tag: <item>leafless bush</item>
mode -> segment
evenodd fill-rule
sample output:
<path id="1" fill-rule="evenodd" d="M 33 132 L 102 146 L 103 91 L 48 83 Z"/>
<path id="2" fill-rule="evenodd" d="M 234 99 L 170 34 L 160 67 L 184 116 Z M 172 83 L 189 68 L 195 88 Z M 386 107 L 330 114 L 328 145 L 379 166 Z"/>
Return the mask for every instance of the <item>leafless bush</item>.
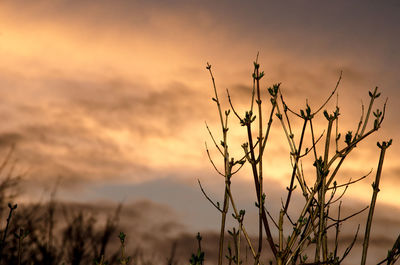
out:
<path id="1" fill-rule="evenodd" d="M 221 140 L 216 138 L 207 124 L 206 126 L 217 152 L 223 160 L 223 169 L 217 167 L 206 144 L 206 150 L 213 168 L 225 179 L 224 196 L 222 205 L 210 198 L 199 182 L 201 190 L 209 201 L 221 214 L 218 263 L 222 265 L 225 253 L 229 264 L 242 264 L 241 244 L 246 244 L 252 255 L 255 264 L 265 264 L 261 257 L 265 240 L 272 254 L 271 259 L 277 264 L 341 264 L 350 252 L 359 234 L 357 229 L 353 242 L 340 254 L 340 226 L 347 220 L 364 211 L 367 207 L 349 216 L 341 216 L 342 197 L 350 186 L 355 184 L 367 176 L 340 184 L 335 180 L 344 161 L 360 142 L 380 129 L 385 116 L 386 100 L 381 108 L 372 111 L 376 101 L 381 95 L 377 88 L 369 92 L 370 101 L 365 112 L 362 104 L 362 114 L 354 132 L 340 133 L 339 126 L 340 109 L 337 103 L 333 111 L 323 110 L 335 95 L 343 74 L 341 74 L 334 89 L 322 105 L 313 111 L 308 103 L 298 113 L 287 105 L 279 83 L 267 88 L 268 96 L 264 100 L 260 82 L 264 74 L 260 69 L 258 59 L 254 62 L 253 83 L 250 106 L 243 116 L 235 108 L 228 90 L 227 94 L 229 108 L 223 112 L 220 99 L 210 64 L 206 64 L 212 80 L 214 96 L 212 100 L 216 103 L 220 124 Z M 278 216 L 272 216 L 268 210 L 268 204 L 280 202 L 267 202 L 263 186 L 265 160 L 269 158 L 266 149 L 273 121 L 278 122 L 282 128 L 290 150 L 291 169 L 286 198 L 281 204 L 281 208 Z M 256 246 L 251 240 L 244 224 L 245 212 L 236 207 L 234 191 L 230 188 L 233 177 L 246 165 L 250 166 L 254 181 L 259 220 L 258 225 L 258 241 Z M 361 264 L 365 264 L 374 209 L 386 150 L 392 144 L 392 140 L 377 144 L 380 154 L 376 176 L 373 186 L 373 194 L 366 224 Z M 247 140 L 241 145 L 243 152 L 238 159 L 233 157 L 229 140 L 229 118 L 233 115 L 244 129 Z M 229 232 L 234 246 L 225 251 L 226 222 L 230 206 L 232 209 L 232 216 L 237 222 L 237 228 Z M 296 189 L 304 199 L 302 208 L 294 214 L 288 212 Z M 380 263 L 394 264 L 399 257 L 399 237 L 385 260 Z M 316 135 L 317 129 L 314 120 L 319 115 L 324 115 L 327 129 L 320 135 Z M 315 171 L 313 178 L 303 170 L 303 162 L 312 161 Z M 292 125 L 294 119 L 299 119 L 302 123 L 300 134 L 296 135 Z M 265 112 L 265 101 L 270 103 L 269 113 Z M 311 146 L 305 147 L 307 141 Z M 277 237 L 273 236 L 273 229 Z"/>

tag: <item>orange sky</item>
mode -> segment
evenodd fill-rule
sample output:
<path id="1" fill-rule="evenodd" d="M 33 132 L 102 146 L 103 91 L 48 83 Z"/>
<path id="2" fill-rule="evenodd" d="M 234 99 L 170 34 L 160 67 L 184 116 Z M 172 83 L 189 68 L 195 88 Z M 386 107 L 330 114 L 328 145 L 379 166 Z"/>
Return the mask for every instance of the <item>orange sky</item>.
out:
<path id="1" fill-rule="evenodd" d="M 204 125 L 205 119 L 216 132 L 218 124 L 216 108 L 211 100 L 212 92 L 210 80 L 204 65 L 211 62 L 222 96 L 226 87 L 230 89 L 238 107 L 243 109 L 249 101 L 252 65 L 255 55 L 259 50 L 261 66 L 266 73 L 263 87 L 280 81 L 288 102 L 298 111 L 308 97 L 312 107 L 318 106 L 329 95 L 342 69 L 343 79 L 339 89 L 343 132 L 355 129 L 359 118 L 361 101 L 367 103 L 369 90 L 378 85 L 384 97 L 389 97 L 387 118 L 381 131 L 359 147 L 349 159 L 354 161 L 344 166 L 343 177 L 358 178 L 377 166 L 378 150 L 374 142 L 394 138 L 394 144 L 387 154 L 381 192 L 378 197 L 385 203 L 399 208 L 400 200 L 398 193 L 400 171 L 397 147 L 399 126 L 398 119 L 400 95 L 398 91 L 400 59 L 398 47 L 400 26 L 397 16 L 400 6 L 396 1 L 387 1 L 383 4 L 371 1 L 323 3 L 312 1 L 281 4 L 268 1 L 257 1 L 250 5 L 241 1 L 81 1 L 51 0 L 19 1 L 0 2 L 0 115 L 2 122 L 0 129 L 0 145 L 4 156 L 12 143 L 16 144 L 15 158 L 20 172 L 29 171 L 25 178 L 30 187 L 26 193 L 27 198 L 35 196 L 61 178 L 60 197 L 67 200 L 130 199 L 141 197 L 162 201 L 183 212 L 195 213 L 178 198 L 198 191 L 195 178 L 200 178 L 214 196 L 220 196 L 222 180 L 218 179 L 206 157 L 204 141 L 211 143 Z M 286 142 L 282 141 L 282 129 L 274 127 L 268 151 L 275 155 L 268 162 L 267 185 L 287 185 L 285 166 L 289 166 Z M 368 201 L 373 173 L 368 180 L 353 189 L 351 197 Z M 232 126 L 232 142 L 241 137 L 241 128 Z M 245 173 L 239 176 L 238 182 L 252 185 Z M 253 194 L 245 194 L 242 203 L 254 200 Z M 213 211 L 203 200 L 200 209 Z M 240 155 L 240 141 L 234 149 Z M 169 181 L 177 185 L 166 185 Z M 152 187 L 147 193 L 145 187 Z"/>

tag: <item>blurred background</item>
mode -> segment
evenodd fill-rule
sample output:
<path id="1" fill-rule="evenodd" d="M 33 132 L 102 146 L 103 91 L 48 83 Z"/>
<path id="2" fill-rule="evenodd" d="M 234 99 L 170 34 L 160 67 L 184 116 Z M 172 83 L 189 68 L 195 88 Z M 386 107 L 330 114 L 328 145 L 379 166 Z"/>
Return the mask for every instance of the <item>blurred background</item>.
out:
<path id="1" fill-rule="evenodd" d="M 208 160 L 204 145 L 206 140 L 218 167 L 221 162 L 205 127 L 206 120 L 217 138 L 221 138 L 217 108 L 211 99 L 213 93 L 211 80 L 205 67 L 207 62 L 212 64 L 223 107 L 228 108 L 225 89 L 229 89 L 235 105 L 241 114 L 250 105 L 253 63 L 259 51 L 259 62 L 266 75 L 261 81 L 264 89 L 279 81 L 288 105 L 297 111 L 305 106 L 306 99 L 315 110 L 330 94 L 343 70 L 343 75 L 338 91 L 341 117 L 339 130 L 344 134 L 357 128 L 362 106 L 369 103 L 368 91 L 378 86 L 382 94 L 377 103 L 380 108 L 388 97 L 387 112 L 382 129 L 358 146 L 344 166 L 337 182 L 358 178 L 373 170 L 366 179 L 350 188 L 345 196 L 343 205 L 349 214 L 369 204 L 379 155 L 375 142 L 394 138 L 394 143 L 386 157 L 372 235 L 371 261 L 383 259 L 400 230 L 399 161 L 398 137 L 400 126 L 397 114 L 400 110 L 399 74 L 400 6 L 399 1 L 337 1 L 333 2 L 305 1 L 280 2 L 276 1 L 123 1 L 14 0 L 0 2 L 0 153 L 8 163 L 2 177 L 20 176 L 13 201 L 28 207 L 35 203 L 57 202 L 70 209 L 80 209 L 93 214 L 100 223 L 113 215 L 118 205 L 122 205 L 118 216 L 118 227 L 127 233 L 130 246 L 160 250 L 157 258 L 165 262 L 175 241 L 183 264 L 187 262 L 191 249 L 196 247 L 195 234 L 200 230 L 209 244 L 216 243 L 216 232 L 219 226 L 219 214 L 202 195 L 197 180 L 201 181 L 208 194 L 218 202 L 223 200 L 224 181 L 213 169 Z M 276 124 L 272 127 L 271 138 L 266 150 L 265 183 L 267 204 L 273 215 L 277 215 L 290 175 L 289 149 L 281 127 Z M 246 168 L 231 181 L 239 206 L 248 212 L 246 219 L 250 232 L 255 234 L 257 221 L 252 176 Z M 231 118 L 230 140 L 233 155 L 239 159 L 245 133 L 237 120 Z M 344 229 L 343 241 L 350 243 L 358 223 L 364 224 L 365 213 Z M 326 126 L 322 118 L 316 133 L 321 134 Z M 336 99 L 325 107 L 331 112 L 335 110 Z M 112 241 L 118 242 L 117 236 L 112 236 Z M 305 172 L 312 172 L 309 164 Z"/>

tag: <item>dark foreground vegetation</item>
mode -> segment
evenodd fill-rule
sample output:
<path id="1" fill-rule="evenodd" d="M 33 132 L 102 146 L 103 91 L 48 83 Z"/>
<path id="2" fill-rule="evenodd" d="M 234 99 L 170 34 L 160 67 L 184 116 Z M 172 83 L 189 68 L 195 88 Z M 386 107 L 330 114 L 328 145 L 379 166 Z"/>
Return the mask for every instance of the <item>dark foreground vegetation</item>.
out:
<path id="1" fill-rule="evenodd" d="M 192 251 L 196 249 L 196 241 L 194 235 L 185 232 L 180 223 L 174 220 L 174 216 L 160 220 L 153 220 L 170 213 L 161 206 L 147 201 L 141 201 L 126 205 L 83 203 L 64 202 L 57 200 L 57 184 L 44 201 L 32 203 L 12 203 L 19 200 L 19 196 L 23 191 L 24 177 L 19 177 L 13 165 L 13 151 L 10 150 L 0 165 L 0 217 L 0 265 L 7 265 L 102 265 L 117 265 L 121 264 L 150 265 L 165 264 L 170 265 L 187 264 Z M 206 242 L 211 246 L 218 239 L 218 235 L 210 233 Z M 213 258 L 213 247 L 206 247 L 209 257 Z"/>
<path id="2" fill-rule="evenodd" d="M 111 238 L 117 235 L 117 225 L 120 208 L 116 209 L 114 214 L 108 217 L 104 224 L 100 228 L 93 215 L 85 211 L 75 211 L 66 205 L 58 203 L 54 200 L 54 192 L 49 202 L 43 203 L 39 202 L 34 204 L 17 205 L 9 202 L 15 201 L 20 177 L 14 177 L 6 170 L 12 170 L 7 167 L 11 153 L 0 168 L 3 178 L 0 184 L 0 202 L 7 207 L 0 208 L 2 218 L 4 225 L 1 235 L 0 248 L 0 264 L 41 264 L 45 265 L 56 264 L 101 264 L 101 257 L 106 253 Z M 118 259 L 123 262 L 125 256 L 120 252 L 115 251 L 111 253 L 108 251 L 108 260 L 115 263 Z M 121 250 L 123 250 L 124 237 L 121 233 Z"/>

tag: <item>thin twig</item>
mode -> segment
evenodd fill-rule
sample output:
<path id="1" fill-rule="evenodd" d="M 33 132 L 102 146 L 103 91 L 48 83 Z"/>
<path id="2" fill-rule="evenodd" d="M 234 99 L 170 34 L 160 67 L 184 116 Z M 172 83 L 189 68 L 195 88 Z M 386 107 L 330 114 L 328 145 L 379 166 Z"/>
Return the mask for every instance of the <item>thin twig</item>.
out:
<path id="1" fill-rule="evenodd" d="M 336 188 L 340 188 L 341 187 L 350 185 L 360 181 L 364 179 L 372 173 L 372 169 L 371 168 L 370 172 L 363 176 L 353 181 L 351 181 L 351 178 L 350 178 L 348 183 L 337 185 L 336 184 Z M 335 187 L 328 187 L 327 190 L 333 189 Z"/>
<path id="2" fill-rule="evenodd" d="M 363 212 L 370 207 L 368 206 L 366 206 L 366 207 L 346 217 L 340 220 L 335 219 L 330 217 L 327 218 L 331 220 L 331 221 L 343 223 L 345 221 Z M 335 225 L 336 224 L 332 224 L 328 226 L 327 225 L 326 230 L 327 230 Z"/>
<path id="3" fill-rule="evenodd" d="M 206 198 L 218 211 L 222 213 L 222 211 L 219 206 L 219 204 L 215 204 L 213 200 L 208 196 L 203 188 L 199 179 L 198 178 L 198 183 L 203 194 Z"/>
<path id="4" fill-rule="evenodd" d="M 215 146 L 221 154 L 223 156 L 224 154 L 218 145 L 208 125 L 206 121 L 205 123 L 206 127 L 212 140 L 215 145 Z"/>
<path id="5" fill-rule="evenodd" d="M 341 263 L 350 252 L 352 249 L 357 239 L 358 234 L 360 226 L 361 225 L 358 225 L 356 233 L 354 238 L 352 242 L 349 247 L 347 247 L 342 257 L 338 263 L 338 264 L 342 264 Z"/>
<path id="6" fill-rule="evenodd" d="M 226 89 L 228 98 L 228 101 L 230 105 L 232 110 L 235 115 L 239 120 L 240 121 L 242 121 L 242 119 L 238 113 L 236 111 L 232 103 L 230 94 L 228 89 Z"/>
<path id="7" fill-rule="evenodd" d="M 334 89 L 331 93 L 330 95 L 322 105 L 321 105 L 319 109 L 312 114 L 312 116 L 316 115 L 319 111 L 321 111 L 324 107 L 330 100 L 335 93 L 339 85 L 342 78 L 342 76 L 343 72 L 341 70 L 339 78 Z"/>
<path id="8" fill-rule="evenodd" d="M 219 171 L 211 157 L 209 150 L 207 146 L 207 144 L 205 141 L 206 152 L 208 156 L 209 160 L 216 172 L 220 175 L 224 177 L 225 175 L 223 174 Z"/>

